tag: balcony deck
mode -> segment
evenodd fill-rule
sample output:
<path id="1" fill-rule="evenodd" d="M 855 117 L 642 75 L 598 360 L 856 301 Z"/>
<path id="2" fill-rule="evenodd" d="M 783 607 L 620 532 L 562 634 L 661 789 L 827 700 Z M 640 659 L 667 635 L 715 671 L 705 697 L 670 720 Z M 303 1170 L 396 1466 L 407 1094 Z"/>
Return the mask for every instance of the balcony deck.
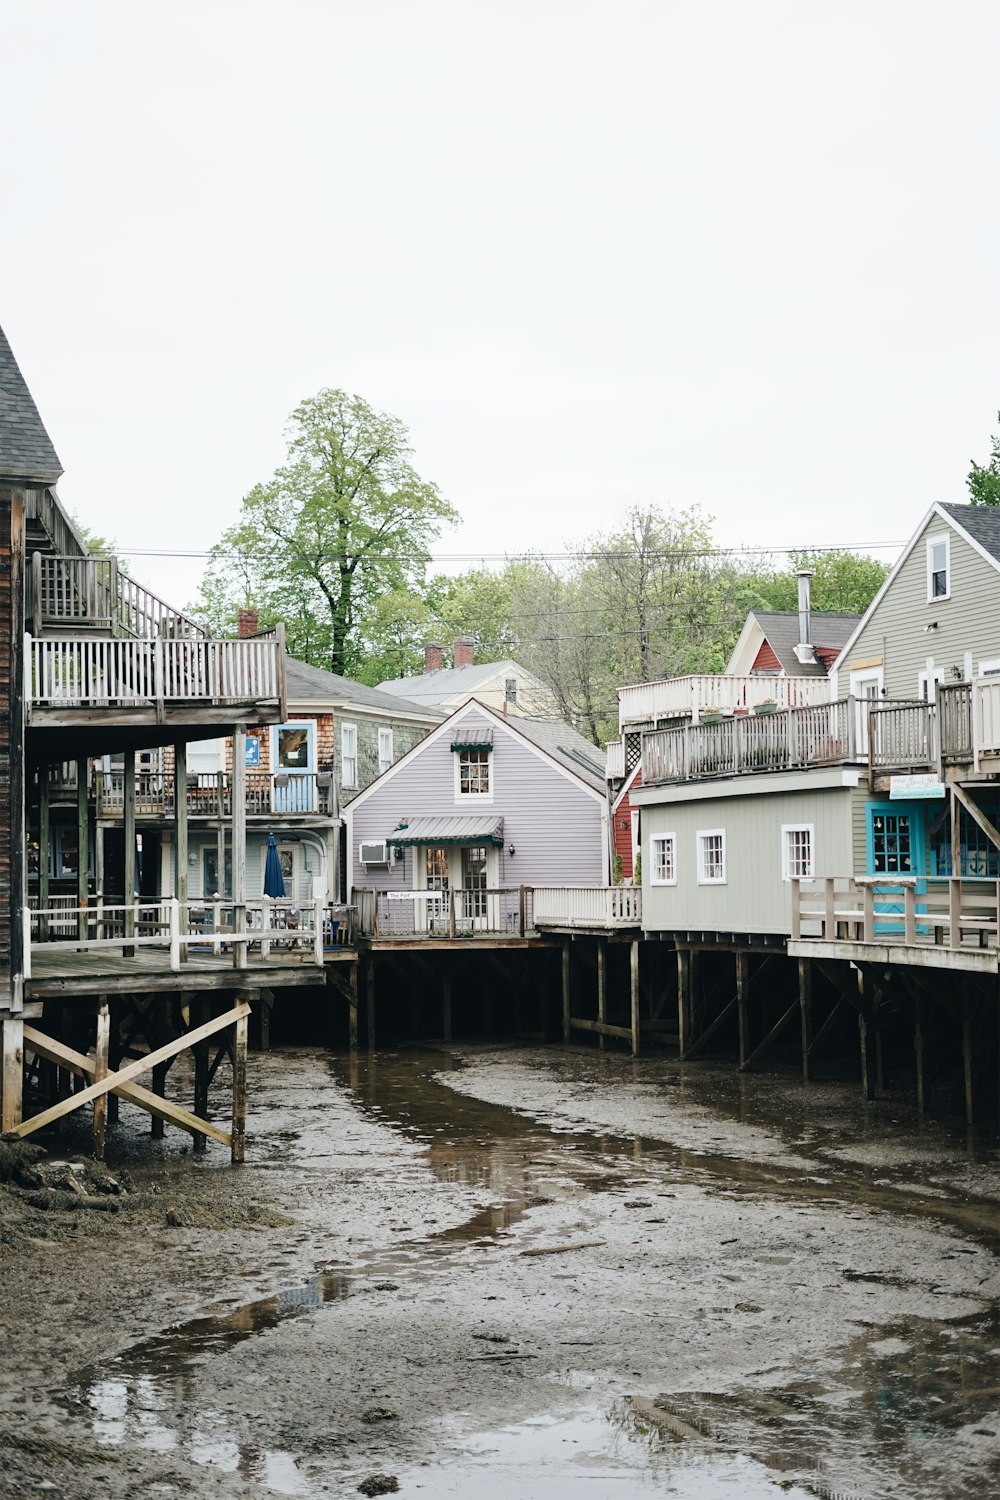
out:
<path id="1" fill-rule="evenodd" d="M 248 819 L 282 819 L 326 821 L 335 816 L 336 794 L 330 777 L 309 773 L 267 773 L 247 771 L 245 777 L 245 808 Z M 219 822 L 231 819 L 233 779 L 230 773 L 188 775 L 185 803 L 188 819 Z M 136 777 L 135 813 L 139 821 L 172 820 L 176 811 L 173 777 L 159 772 L 140 772 Z M 113 822 L 124 818 L 124 773 L 98 771 L 97 776 L 97 818 Z"/>
<path id="2" fill-rule="evenodd" d="M 402 891 L 354 889 L 351 902 L 357 907 L 359 934 L 377 944 L 447 941 L 534 942 L 549 935 L 566 931 L 612 932 L 637 930 L 641 924 L 641 889 L 623 886 L 546 888 L 524 886 L 483 890 L 455 888 L 450 891 Z"/>
<path id="3" fill-rule="evenodd" d="M 770 713 L 741 716 L 644 734 L 642 744 L 642 785 L 656 784 L 864 762 L 866 755 L 859 753 L 858 710 L 853 699 L 823 705 Z"/>
<path id="4" fill-rule="evenodd" d="M 797 708 L 830 703 L 830 681 L 824 677 L 786 677 L 761 675 L 731 676 L 719 674 L 693 674 L 619 687 L 618 692 L 620 729 L 651 726 L 661 720 L 687 718 L 696 724 L 706 712 L 749 712 L 762 703 L 772 703 L 779 709 Z"/>

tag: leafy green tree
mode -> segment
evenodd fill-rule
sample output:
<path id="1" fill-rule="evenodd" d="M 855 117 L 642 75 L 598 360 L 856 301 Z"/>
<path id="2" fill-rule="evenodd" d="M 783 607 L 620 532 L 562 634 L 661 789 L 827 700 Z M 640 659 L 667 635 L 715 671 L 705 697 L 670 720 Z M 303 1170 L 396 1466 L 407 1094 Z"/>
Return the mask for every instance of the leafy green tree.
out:
<path id="1" fill-rule="evenodd" d="M 376 411 L 358 396 L 327 388 L 303 403 L 290 415 L 287 463 L 244 497 L 239 520 L 213 547 L 196 611 L 217 629 L 232 628 L 239 607 L 258 608 L 263 626 L 283 619 L 290 652 L 347 676 L 363 676 L 379 626 L 388 616 L 386 598 L 394 598 L 396 628 L 404 616 L 417 616 L 431 545 L 444 525 L 459 519 L 436 485 L 420 477 L 412 465 L 407 430 L 397 418 Z"/>
<path id="2" fill-rule="evenodd" d="M 993 435 L 991 442 L 991 456 L 988 465 L 981 466 L 973 461 L 967 480 L 972 505 L 981 505 L 1000 506 L 1000 432 Z M 998 422 L 1000 422 L 1000 412 L 998 412 Z"/>
<path id="3" fill-rule="evenodd" d="M 789 567 L 778 572 L 755 575 L 754 590 L 758 595 L 756 607 L 774 610 L 797 610 L 798 588 L 795 569 L 810 569 L 814 574 L 810 585 L 812 610 L 819 613 L 862 614 L 871 602 L 889 572 L 889 565 L 869 555 L 840 550 L 827 552 L 803 552 L 792 554 Z"/>

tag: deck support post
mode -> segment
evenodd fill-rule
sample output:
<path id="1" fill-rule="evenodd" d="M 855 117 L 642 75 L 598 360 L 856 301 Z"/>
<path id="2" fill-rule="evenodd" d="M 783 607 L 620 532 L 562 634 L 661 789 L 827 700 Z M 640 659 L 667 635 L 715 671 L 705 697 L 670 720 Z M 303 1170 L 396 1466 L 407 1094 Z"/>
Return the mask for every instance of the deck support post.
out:
<path id="1" fill-rule="evenodd" d="M 690 1022 L 691 1009 L 690 1004 L 690 951 L 678 948 L 677 953 L 677 988 L 679 1055 L 680 1060 L 684 1060 L 693 1040 Z"/>
<path id="2" fill-rule="evenodd" d="M 571 1035 L 571 953 L 570 938 L 564 937 L 562 946 L 561 965 L 562 1027 L 563 1045 L 569 1045 Z"/>
<path id="3" fill-rule="evenodd" d="M 369 1052 L 373 1052 L 375 1048 L 375 971 L 373 954 L 369 952 L 365 966 L 366 1012 L 366 1044 Z"/>
<path id="4" fill-rule="evenodd" d="M 97 911 L 94 937 L 100 938 L 104 936 L 102 916 L 102 908 L 105 896 L 105 825 L 98 820 L 95 824 L 94 837 L 95 841 L 94 858 L 94 883 L 96 910 Z"/>
<path id="5" fill-rule="evenodd" d="M 600 1025 L 606 1024 L 607 1018 L 607 938 L 598 937 L 596 953 L 597 975 L 597 1018 Z M 601 1051 L 606 1050 L 606 1039 L 603 1032 L 598 1032 L 598 1046 Z"/>
<path id="6" fill-rule="evenodd" d="M 245 1155 L 247 1091 L 248 1016 L 244 1014 L 234 1024 L 232 1059 L 232 1113 L 231 1136 L 231 1160 L 233 1164 L 243 1163 Z M 250 996 L 242 993 L 237 999 L 241 1002 L 249 1002 Z"/>
<path id="7" fill-rule="evenodd" d="M 136 929 L 135 907 L 136 887 L 136 759 L 134 750 L 126 750 L 124 754 L 123 777 L 124 897 L 127 908 L 124 917 L 124 932 L 126 939 L 134 937 Z M 123 949 L 123 956 L 132 957 L 135 953 L 135 947 L 127 942 Z"/>
<path id="8" fill-rule="evenodd" d="M 169 997 L 155 995 L 151 1000 L 154 1048 L 163 1047 L 170 1039 L 169 1032 Z M 165 1097 L 166 1079 L 170 1064 L 169 1060 L 156 1066 L 152 1069 L 152 1088 L 154 1093 L 160 1097 Z M 165 1129 L 164 1120 L 156 1115 L 151 1115 L 151 1134 L 153 1138 L 163 1138 Z"/>
<path id="9" fill-rule="evenodd" d="M 192 1047 L 194 1066 L 194 1091 L 193 1110 L 194 1114 L 206 1120 L 208 1116 L 209 1084 L 209 1039 L 205 1038 Z M 210 1001 L 208 996 L 201 996 L 192 1001 L 192 1018 L 196 1027 L 208 1022 L 210 1011 Z M 207 1137 L 196 1133 L 193 1138 L 193 1152 L 204 1153 L 207 1149 Z"/>
<path id="10" fill-rule="evenodd" d="M 89 811 L 87 777 L 88 763 L 86 758 L 76 760 L 77 788 L 77 903 L 81 909 L 78 919 L 78 937 L 85 941 L 88 936 L 88 916 L 87 911 L 89 888 Z"/>
<path id="11" fill-rule="evenodd" d="M 801 1042 L 802 1076 L 803 1084 L 808 1084 L 811 1080 L 811 1064 L 810 1053 L 812 1045 L 813 1022 L 812 1017 L 812 965 L 810 959 L 798 958 L 798 977 L 801 1026 Z"/>
<path id="12" fill-rule="evenodd" d="M 745 1066 L 748 1055 L 748 1004 L 750 984 L 749 969 L 749 953 L 744 949 L 738 949 L 736 953 L 736 977 L 739 1041 L 739 1069 Z"/>
<path id="13" fill-rule="evenodd" d="M 923 1006 L 921 996 L 914 995 L 914 1043 L 917 1111 L 920 1116 L 924 1115 L 925 1105 L 924 1037 L 923 1030 Z"/>
<path id="14" fill-rule="evenodd" d="M 866 1099 L 870 1102 L 874 1102 L 877 1095 L 874 1011 L 865 994 L 865 981 L 863 972 L 859 969 L 857 973 L 858 994 L 859 1000 L 858 1020 L 861 1061 L 862 1086 Z"/>
<path id="15" fill-rule="evenodd" d="M 630 1024 L 632 1057 L 639 1057 L 640 1051 L 640 945 L 638 940 L 633 940 L 630 946 Z"/>
<path id="16" fill-rule="evenodd" d="M 51 854 L 50 845 L 50 803 L 49 766 L 43 763 L 39 769 L 39 908 L 43 912 L 49 908 L 49 887 Z M 49 917 L 42 915 L 39 919 L 38 937 L 40 941 L 47 941 L 49 934 Z"/>
<path id="17" fill-rule="evenodd" d="M 233 920 L 234 932 L 246 931 L 246 739 L 244 726 L 238 724 L 234 729 L 232 744 L 232 884 Z M 247 961 L 247 943 L 235 942 L 233 948 L 234 967 L 245 968 Z M 220 882 L 224 885 L 225 873 L 224 866 L 220 871 Z"/>
<path id="18" fill-rule="evenodd" d="M 964 1090 L 967 1125 L 971 1127 L 974 1121 L 973 1053 L 972 1038 L 972 999 L 970 994 L 968 980 L 963 976 L 961 1009 L 962 1021 L 962 1047 Z"/>
<path id="19" fill-rule="evenodd" d="M 185 934 L 189 930 L 188 913 L 188 853 L 189 849 L 187 797 L 187 743 L 177 743 L 174 748 L 175 855 L 175 894 L 179 903 L 180 932 Z M 187 945 L 182 945 L 180 954 L 182 962 L 188 959 Z"/>
<path id="20" fill-rule="evenodd" d="M 0 1110 L 0 1133 L 12 1130 L 22 1123 L 23 1079 L 23 1015 L 6 1013 L 2 1022 L 2 1106 Z"/>
<path id="21" fill-rule="evenodd" d="M 452 981 L 450 972 L 445 971 L 442 980 L 442 1036 L 445 1041 L 451 1041 L 453 1020 L 452 1011 Z"/>
<path id="22" fill-rule="evenodd" d="M 356 961 L 351 963 L 349 981 L 350 988 L 348 1002 L 348 1039 L 350 1052 L 356 1055 L 358 1047 L 359 974 L 359 965 Z"/>
<path id="23" fill-rule="evenodd" d="M 100 995 L 98 999 L 94 1069 L 94 1082 L 100 1081 L 107 1076 L 109 1068 L 110 1032 L 110 1015 L 106 995 Z M 96 1160 L 103 1161 L 105 1153 L 109 1098 L 106 1092 L 93 1100 L 93 1154 Z"/>

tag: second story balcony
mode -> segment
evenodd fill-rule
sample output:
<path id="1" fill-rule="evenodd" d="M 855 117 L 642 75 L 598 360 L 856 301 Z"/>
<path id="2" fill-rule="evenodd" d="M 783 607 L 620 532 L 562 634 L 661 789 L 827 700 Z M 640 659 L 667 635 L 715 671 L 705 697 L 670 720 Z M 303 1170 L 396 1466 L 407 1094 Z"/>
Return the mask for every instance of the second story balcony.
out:
<path id="1" fill-rule="evenodd" d="M 731 676 L 716 674 L 695 674 L 623 686 L 618 689 L 620 730 L 640 726 L 654 727 L 661 720 L 687 719 L 696 724 L 704 714 L 750 712 L 762 705 L 785 709 L 827 704 L 830 700 L 830 681 L 824 677 L 788 677 L 763 675 Z"/>
<path id="2" fill-rule="evenodd" d="M 245 775 L 245 807 L 248 820 L 325 819 L 336 815 L 336 793 L 332 776 L 312 773 L 263 773 L 248 770 Z M 228 820 L 233 816 L 233 779 L 230 773 L 189 774 L 186 786 L 186 811 L 189 819 Z M 176 814 L 174 777 L 160 772 L 140 772 L 136 777 L 136 818 L 141 821 L 172 820 Z M 116 820 L 124 817 L 124 777 L 122 771 L 98 771 L 96 775 L 97 815 L 101 820 Z"/>
<path id="3" fill-rule="evenodd" d="M 642 741 L 642 784 L 678 782 L 851 763 L 868 758 L 863 752 L 859 708 L 855 700 L 849 699 L 817 706 L 757 715 L 743 715 L 645 734 Z"/>

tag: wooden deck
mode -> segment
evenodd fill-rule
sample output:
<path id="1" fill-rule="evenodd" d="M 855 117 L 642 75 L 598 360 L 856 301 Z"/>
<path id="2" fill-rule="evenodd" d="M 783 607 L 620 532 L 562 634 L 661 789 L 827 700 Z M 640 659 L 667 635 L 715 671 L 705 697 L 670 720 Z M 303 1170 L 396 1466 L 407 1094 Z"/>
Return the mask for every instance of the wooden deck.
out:
<path id="1" fill-rule="evenodd" d="M 74 952 L 57 950 L 47 953 L 43 943 L 32 950 L 33 976 L 25 982 L 25 1001 L 88 995 L 191 990 L 240 990 L 263 986 L 277 988 L 322 984 L 325 971 L 309 958 L 274 950 L 266 959 L 254 954 L 245 968 L 235 968 L 231 956 L 193 949 L 178 973 L 171 969 L 166 951 L 140 948 L 131 958 L 109 949 Z M 324 965 L 357 959 L 356 953 L 348 949 L 330 949 L 324 956 Z"/>

